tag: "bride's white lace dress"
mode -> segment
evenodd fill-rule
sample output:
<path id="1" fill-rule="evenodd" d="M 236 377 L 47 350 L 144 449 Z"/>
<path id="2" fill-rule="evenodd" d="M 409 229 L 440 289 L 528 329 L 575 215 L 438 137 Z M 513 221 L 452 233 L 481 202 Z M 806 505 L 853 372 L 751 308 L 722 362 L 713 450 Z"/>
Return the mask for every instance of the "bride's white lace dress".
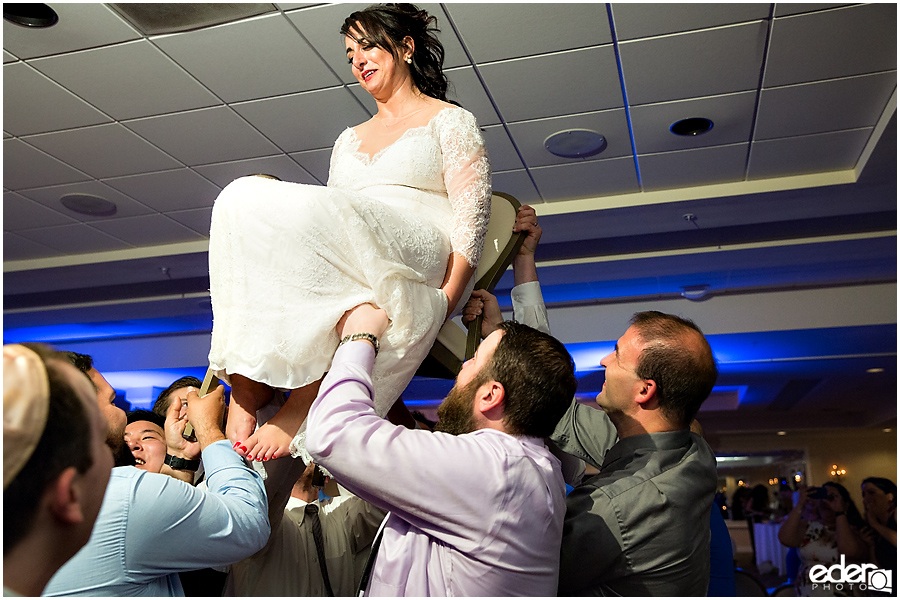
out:
<path id="1" fill-rule="evenodd" d="M 345 311 L 367 301 L 385 309 L 391 321 L 375 363 L 374 374 L 376 411 L 383 416 L 402 392 L 431 347 L 447 313 L 447 298 L 441 288 L 451 251 L 457 251 L 474 267 L 480 258 L 490 210 L 490 169 L 480 131 L 472 115 L 460 107 L 445 107 L 424 126 L 408 129 L 399 139 L 373 156 L 358 151 L 360 142 L 353 128 L 346 129 L 335 142 L 327 187 L 250 177 L 236 179 L 221 192 L 213 208 L 209 252 L 211 294 L 214 318 L 209 363 L 223 381 L 234 372 L 281 389 L 295 389 L 320 379 L 328 369 L 339 340 L 334 327 Z"/>

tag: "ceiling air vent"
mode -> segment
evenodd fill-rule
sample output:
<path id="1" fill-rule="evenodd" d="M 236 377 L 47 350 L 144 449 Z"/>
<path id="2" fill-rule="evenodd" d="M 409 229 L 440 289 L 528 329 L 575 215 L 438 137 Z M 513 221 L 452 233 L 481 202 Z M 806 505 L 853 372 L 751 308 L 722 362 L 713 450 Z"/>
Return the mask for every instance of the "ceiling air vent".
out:
<path id="1" fill-rule="evenodd" d="M 230 22 L 277 10 L 274 4 L 234 3 L 225 4 L 205 3 L 123 3 L 109 5 L 145 35 L 154 35 L 181 32 Z"/>

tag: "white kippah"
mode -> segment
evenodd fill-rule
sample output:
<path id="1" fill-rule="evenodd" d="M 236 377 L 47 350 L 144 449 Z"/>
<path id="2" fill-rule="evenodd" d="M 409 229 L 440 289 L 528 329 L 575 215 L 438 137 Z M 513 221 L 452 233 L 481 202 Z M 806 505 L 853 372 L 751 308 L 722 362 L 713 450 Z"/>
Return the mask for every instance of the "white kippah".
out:
<path id="1" fill-rule="evenodd" d="M 21 345 L 3 345 L 3 484 L 4 490 L 26 464 L 36 448 L 46 425 L 49 407 L 49 381 L 43 361 L 35 352 Z"/>

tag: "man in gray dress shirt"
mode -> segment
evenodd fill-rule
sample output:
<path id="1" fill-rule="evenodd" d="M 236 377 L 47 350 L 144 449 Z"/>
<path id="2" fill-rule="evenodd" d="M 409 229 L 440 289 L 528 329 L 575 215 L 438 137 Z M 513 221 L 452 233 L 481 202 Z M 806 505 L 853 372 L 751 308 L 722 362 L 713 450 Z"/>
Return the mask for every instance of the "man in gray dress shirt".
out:
<path id="1" fill-rule="evenodd" d="M 689 431 L 689 425 L 717 379 L 717 368 L 710 347 L 700 330 L 689 320 L 653 311 L 637 313 L 623 336 L 618 340 L 615 351 L 600 361 L 606 369 L 606 382 L 596 401 L 602 410 L 574 402 L 555 430 L 553 439 L 562 450 L 598 468 L 599 473 L 578 483 L 568 497 L 561 552 L 559 595 L 706 596 L 709 580 L 709 517 L 717 479 L 714 453 L 701 437 Z M 529 233 L 513 264 L 516 285 L 511 292 L 515 319 L 549 333 L 549 325 L 535 269 L 534 252 L 541 233 L 533 208 L 522 206 L 514 229 Z M 464 321 L 484 314 L 483 333 L 491 331 L 502 318 L 495 297 L 477 291 L 464 310 Z"/>

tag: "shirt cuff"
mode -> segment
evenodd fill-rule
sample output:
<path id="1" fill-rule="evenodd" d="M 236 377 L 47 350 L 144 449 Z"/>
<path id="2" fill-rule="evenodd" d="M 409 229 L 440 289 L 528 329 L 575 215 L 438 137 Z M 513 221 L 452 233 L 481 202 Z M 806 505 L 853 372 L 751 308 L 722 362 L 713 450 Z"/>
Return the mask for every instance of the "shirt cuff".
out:
<path id="1" fill-rule="evenodd" d="M 536 281 L 520 284 L 512 288 L 511 293 L 511 299 L 514 304 L 519 304 L 523 306 L 531 306 L 539 304 L 544 304 L 540 283 Z"/>

